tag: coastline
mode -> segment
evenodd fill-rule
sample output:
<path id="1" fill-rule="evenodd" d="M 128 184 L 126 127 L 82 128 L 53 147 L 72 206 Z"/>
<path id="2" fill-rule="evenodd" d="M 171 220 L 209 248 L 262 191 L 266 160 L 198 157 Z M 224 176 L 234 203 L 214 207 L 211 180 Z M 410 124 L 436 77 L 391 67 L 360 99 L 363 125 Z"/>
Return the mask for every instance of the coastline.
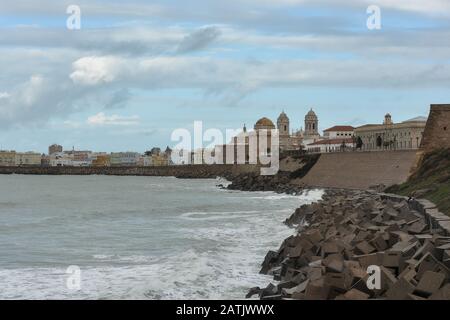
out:
<path id="1" fill-rule="evenodd" d="M 448 250 L 450 246 L 450 219 L 438 211 L 435 205 L 426 200 L 413 200 L 400 196 L 363 190 L 321 188 L 326 191 L 322 201 L 299 207 L 284 223 L 296 229 L 296 235 L 285 238 L 278 250 L 268 252 L 262 265 L 261 274 L 272 275 L 277 284 L 270 283 L 266 288 L 253 287 L 247 295 L 248 299 L 255 295 L 264 300 L 281 299 L 359 299 L 449 299 L 450 279 Z M 304 165 L 294 171 L 279 171 L 275 176 L 260 176 L 257 171 L 259 167 L 246 165 L 198 165 L 142 168 L 138 167 L 79 168 L 71 167 L 43 168 L 19 167 L 0 167 L 0 174 L 74 175 L 171 176 L 188 179 L 222 177 L 231 183 L 226 186 L 217 185 L 227 189 L 245 191 L 270 191 L 295 195 L 312 188 L 293 180 L 305 176 L 314 163 L 309 167 Z M 370 264 L 380 266 L 383 286 L 378 290 L 368 290 L 365 284 L 368 278 L 367 268 Z M 424 288 L 425 283 L 435 280 L 440 283 L 436 288 Z"/>

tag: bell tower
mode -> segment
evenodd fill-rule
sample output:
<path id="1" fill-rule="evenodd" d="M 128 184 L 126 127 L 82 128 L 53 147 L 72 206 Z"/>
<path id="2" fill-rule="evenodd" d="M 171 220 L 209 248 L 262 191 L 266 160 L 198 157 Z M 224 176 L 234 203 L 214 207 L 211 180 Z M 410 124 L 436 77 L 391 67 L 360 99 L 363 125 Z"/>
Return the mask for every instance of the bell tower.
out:
<path id="1" fill-rule="evenodd" d="M 312 109 L 306 114 L 305 119 L 305 136 L 309 137 L 313 136 L 317 136 L 319 135 L 318 130 L 318 118 L 314 111 Z"/>
<path id="2" fill-rule="evenodd" d="M 277 120 L 277 128 L 279 131 L 279 135 L 284 137 L 285 136 L 289 136 L 290 132 L 289 125 L 289 119 L 284 111 L 279 115 L 279 116 Z"/>

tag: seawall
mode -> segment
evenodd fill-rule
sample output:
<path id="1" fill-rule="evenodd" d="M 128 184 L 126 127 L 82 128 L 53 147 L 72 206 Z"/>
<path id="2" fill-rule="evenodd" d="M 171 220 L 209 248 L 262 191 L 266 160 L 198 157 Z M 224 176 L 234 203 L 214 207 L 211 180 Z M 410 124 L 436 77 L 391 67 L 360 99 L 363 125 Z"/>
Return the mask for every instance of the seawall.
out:
<path id="1" fill-rule="evenodd" d="M 104 175 L 127 176 L 172 176 L 180 178 L 214 178 L 218 176 L 229 178 L 242 174 L 259 172 L 259 167 L 254 165 L 181 165 L 179 166 L 143 167 L 0 167 L 0 174 L 14 174 L 37 175 Z"/>
<path id="2" fill-rule="evenodd" d="M 317 162 L 303 178 L 294 180 L 294 184 L 302 184 L 311 187 L 343 188 L 354 189 L 368 189 L 373 186 L 380 185 L 388 186 L 405 182 L 409 176 L 417 161 L 417 152 L 413 150 L 405 151 L 356 152 L 350 152 L 322 154 Z"/>
<path id="3" fill-rule="evenodd" d="M 230 180 L 242 180 L 247 184 L 256 184 L 256 180 L 265 187 L 260 190 L 276 190 L 272 185 L 294 185 L 308 187 L 340 188 L 355 189 L 368 189 L 373 186 L 378 185 L 389 186 L 402 183 L 406 181 L 417 160 L 416 151 L 385 151 L 381 152 L 354 152 L 322 154 L 311 168 L 306 168 L 302 178 L 293 177 L 294 169 L 303 170 L 304 162 L 309 156 L 303 156 L 296 160 L 292 158 L 289 163 L 291 172 L 286 175 L 285 168 L 286 164 L 282 162 L 279 174 L 274 176 L 259 177 L 260 167 L 255 165 L 190 165 L 151 167 L 0 167 L 0 174 L 62 175 L 110 175 L 123 176 L 128 175 L 133 176 L 174 176 L 180 178 L 214 178 L 218 176 L 224 177 Z M 253 181 L 247 181 L 250 177 L 254 177 Z"/>

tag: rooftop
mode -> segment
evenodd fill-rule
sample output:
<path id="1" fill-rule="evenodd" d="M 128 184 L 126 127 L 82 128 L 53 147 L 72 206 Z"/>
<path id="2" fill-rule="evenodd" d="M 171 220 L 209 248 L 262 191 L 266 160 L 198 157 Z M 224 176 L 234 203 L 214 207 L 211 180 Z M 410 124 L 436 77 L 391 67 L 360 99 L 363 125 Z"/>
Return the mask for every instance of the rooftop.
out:
<path id="1" fill-rule="evenodd" d="M 334 126 L 328 129 L 324 130 L 324 132 L 335 131 L 353 131 L 355 128 L 352 126 L 344 126 L 340 125 L 342 126 Z"/>
<path id="2" fill-rule="evenodd" d="M 328 139 L 322 140 L 309 144 L 308 145 L 308 146 L 321 145 L 342 144 L 343 142 L 347 144 L 349 144 L 353 143 L 353 138 L 347 138 L 341 139 L 343 138 L 339 138 L 337 139 Z"/>

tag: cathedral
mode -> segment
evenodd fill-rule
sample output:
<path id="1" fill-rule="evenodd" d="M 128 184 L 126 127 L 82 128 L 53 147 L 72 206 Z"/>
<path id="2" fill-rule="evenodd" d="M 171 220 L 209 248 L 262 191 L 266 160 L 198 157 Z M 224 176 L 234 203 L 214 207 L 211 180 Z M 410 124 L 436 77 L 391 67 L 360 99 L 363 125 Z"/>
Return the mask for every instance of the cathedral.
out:
<path id="1" fill-rule="evenodd" d="M 222 163 L 258 163 L 262 156 L 270 156 L 273 154 L 272 145 L 272 130 L 278 129 L 279 141 L 279 151 L 296 151 L 306 149 L 307 145 L 323 139 L 319 134 L 318 127 L 318 118 L 312 109 L 306 114 L 304 121 L 304 130 L 290 130 L 290 120 L 283 110 L 277 120 L 277 127 L 269 118 L 263 117 L 254 124 L 253 131 L 249 132 L 244 124 L 243 130 L 237 135 L 227 144 L 216 146 L 214 153 Z M 254 156 L 254 159 L 250 148 L 252 138 L 256 144 Z M 261 139 L 265 139 L 264 144 L 260 145 Z M 267 149 L 260 149 L 263 145 Z"/>
<path id="2" fill-rule="evenodd" d="M 263 129 L 269 130 L 274 129 L 278 129 L 279 135 L 279 139 L 280 151 L 300 150 L 310 143 L 313 143 L 321 139 L 318 129 L 318 117 L 312 109 L 306 114 L 304 121 L 304 129 L 290 131 L 290 119 L 283 110 L 277 120 L 277 124 L 276 128 L 271 120 L 265 117 L 258 120 L 253 129 L 257 132 Z"/>

